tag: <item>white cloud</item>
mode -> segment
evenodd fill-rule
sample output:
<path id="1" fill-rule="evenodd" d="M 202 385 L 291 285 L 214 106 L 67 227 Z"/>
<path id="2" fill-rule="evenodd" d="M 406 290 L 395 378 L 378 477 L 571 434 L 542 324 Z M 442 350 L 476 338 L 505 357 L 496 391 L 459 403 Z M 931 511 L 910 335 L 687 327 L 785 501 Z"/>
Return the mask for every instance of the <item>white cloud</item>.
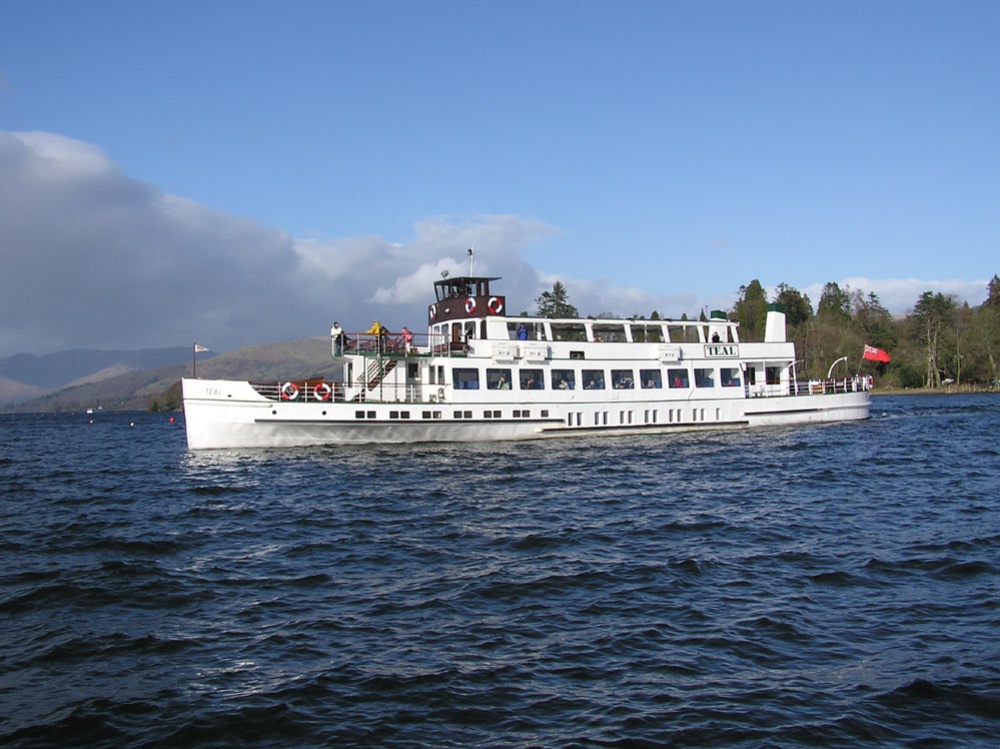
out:
<path id="1" fill-rule="evenodd" d="M 933 281 L 910 278 L 892 279 L 874 279 L 863 277 L 849 277 L 837 282 L 842 289 L 848 288 L 853 291 L 861 291 L 865 296 L 874 292 L 881 304 L 893 314 L 902 315 L 910 313 L 922 294 L 927 291 L 955 296 L 960 303 L 967 302 L 972 306 L 982 305 L 987 296 L 988 280 L 951 280 Z M 825 284 L 817 283 L 799 291 L 809 296 L 814 308 L 818 305 Z"/>
<path id="2" fill-rule="evenodd" d="M 71 348 L 140 348 L 190 344 L 196 340 L 219 351 L 242 345 L 323 334 L 336 314 L 346 325 L 365 326 L 378 314 L 388 325 L 423 325 L 431 284 L 443 271 L 467 272 L 466 249 L 477 246 L 476 272 L 508 276 L 507 295 L 534 298 L 538 277 L 520 258 L 520 247 L 555 232 L 552 226 L 511 216 L 478 216 L 458 221 L 439 216 L 416 223 L 412 240 L 400 243 L 373 236 L 328 240 L 296 239 L 283 232 L 194 203 L 124 175 L 99 148 L 50 133 L 0 133 L 0 339 L 0 356 L 24 351 L 40 353 Z"/>
<path id="3" fill-rule="evenodd" d="M 730 309 L 735 298 L 730 293 L 703 300 L 692 294 L 654 295 L 607 280 L 543 274 L 522 259 L 523 248 L 560 233 L 556 226 L 511 215 L 435 216 L 415 222 L 412 237 L 399 242 L 376 236 L 337 238 L 295 238 L 281 231 L 201 205 L 127 176 L 98 147 L 51 133 L 0 133 L 0 356 L 23 352 L 42 353 L 73 348 L 151 348 L 202 343 L 219 352 L 242 345 L 324 334 L 335 317 L 349 329 L 365 329 L 376 316 L 391 328 L 422 328 L 433 282 L 445 271 L 452 275 L 469 273 L 467 249 L 475 246 L 474 274 L 501 277 L 511 312 L 534 311 L 534 300 L 558 279 L 567 287 L 570 301 L 585 315 L 614 314 L 648 316 L 654 309 L 667 318 L 698 314 L 703 307 Z M 932 281 L 850 278 L 839 283 L 877 295 L 892 312 L 906 312 L 926 290 L 953 293 L 975 305 L 985 300 L 987 281 Z M 817 304 L 823 284 L 801 289 Z"/>

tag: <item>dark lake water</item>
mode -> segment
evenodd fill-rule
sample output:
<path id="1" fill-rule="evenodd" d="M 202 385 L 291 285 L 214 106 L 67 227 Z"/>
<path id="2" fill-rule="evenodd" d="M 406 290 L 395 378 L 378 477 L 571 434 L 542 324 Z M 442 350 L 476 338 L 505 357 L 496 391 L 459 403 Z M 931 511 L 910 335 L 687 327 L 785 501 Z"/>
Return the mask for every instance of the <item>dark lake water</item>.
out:
<path id="1" fill-rule="evenodd" d="M 791 429 L 466 446 L 346 447 L 297 450 L 187 453 L 181 417 L 150 413 L 0 417 L 0 745 L 7 747 L 995 747 L 1000 720 L 1000 396 L 877 397 L 868 422 Z"/>

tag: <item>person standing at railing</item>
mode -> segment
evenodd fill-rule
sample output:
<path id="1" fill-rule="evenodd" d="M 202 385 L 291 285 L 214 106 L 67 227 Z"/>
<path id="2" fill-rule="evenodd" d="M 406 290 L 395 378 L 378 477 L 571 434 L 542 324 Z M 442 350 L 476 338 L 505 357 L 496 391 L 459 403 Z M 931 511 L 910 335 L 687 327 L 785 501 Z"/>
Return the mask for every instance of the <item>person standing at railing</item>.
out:
<path id="1" fill-rule="evenodd" d="M 409 354 L 411 351 L 413 339 L 414 337 L 412 332 L 404 325 L 401 332 L 401 336 L 403 343 L 404 353 Z"/>
<path id="2" fill-rule="evenodd" d="M 337 321 L 335 321 L 331 330 L 331 336 L 333 347 L 333 356 L 338 357 L 342 356 L 344 351 L 344 345 L 346 338 L 346 334 Z"/>
<path id="3" fill-rule="evenodd" d="M 387 328 L 378 321 L 376 318 L 371 328 L 366 332 L 374 336 L 378 353 L 385 353 L 386 349 L 386 343 L 389 332 Z"/>

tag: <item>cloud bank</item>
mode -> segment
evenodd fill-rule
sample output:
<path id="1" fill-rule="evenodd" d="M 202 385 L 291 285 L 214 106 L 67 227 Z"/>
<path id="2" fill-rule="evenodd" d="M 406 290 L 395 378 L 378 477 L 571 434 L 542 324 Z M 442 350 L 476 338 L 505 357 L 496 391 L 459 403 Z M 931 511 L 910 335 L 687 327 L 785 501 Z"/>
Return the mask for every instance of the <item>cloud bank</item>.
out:
<path id="1" fill-rule="evenodd" d="M 557 280 L 567 285 L 571 301 L 584 314 L 696 314 L 704 305 L 729 309 L 732 297 L 700 300 L 689 294 L 655 296 L 609 282 L 547 274 L 530 266 L 521 256 L 524 249 L 560 232 L 549 224 L 508 215 L 426 218 L 414 224 L 412 236 L 401 242 L 375 236 L 326 239 L 293 237 L 282 231 L 174 196 L 123 173 L 100 149 L 77 140 L 45 132 L 0 133 L 0 356 L 24 352 L 39 354 L 74 348 L 141 349 L 201 343 L 219 352 L 240 346 L 326 334 L 334 318 L 350 329 L 366 328 L 376 316 L 392 329 L 406 325 L 420 329 L 425 323 L 431 283 L 443 273 L 468 273 L 467 247 L 476 247 L 474 273 L 501 277 L 511 311 L 533 311 L 535 298 Z M 939 283 L 847 279 L 849 286 L 877 294 L 892 311 L 906 311 L 924 290 L 942 290 L 981 303 L 987 281 Z M 817 304 L 822 284 L 804 290 Z"/>

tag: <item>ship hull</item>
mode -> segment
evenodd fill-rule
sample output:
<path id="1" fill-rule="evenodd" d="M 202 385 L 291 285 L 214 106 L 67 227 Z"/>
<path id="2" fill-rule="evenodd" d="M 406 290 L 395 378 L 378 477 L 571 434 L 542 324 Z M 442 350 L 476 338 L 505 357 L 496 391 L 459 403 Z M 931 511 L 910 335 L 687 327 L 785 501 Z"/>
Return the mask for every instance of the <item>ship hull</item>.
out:
<path id="1" fill-rule="evenodd" d="M 556 403 L 483 401 L 434 403 L 415 403 L 276 401 L 261 396 L 248 381 L 186 379 L 182 381 L 188 448 L 193 449 L 258 448 L 380 443 L 477 442 L 522 440 L 577 436 L 644 434 L 802 425 L 867 419 L 871 405 L 867 391 L 765 398 L 741 398 L 694 400 L 647 400 L 639 402 L 578 400 Z"/>

